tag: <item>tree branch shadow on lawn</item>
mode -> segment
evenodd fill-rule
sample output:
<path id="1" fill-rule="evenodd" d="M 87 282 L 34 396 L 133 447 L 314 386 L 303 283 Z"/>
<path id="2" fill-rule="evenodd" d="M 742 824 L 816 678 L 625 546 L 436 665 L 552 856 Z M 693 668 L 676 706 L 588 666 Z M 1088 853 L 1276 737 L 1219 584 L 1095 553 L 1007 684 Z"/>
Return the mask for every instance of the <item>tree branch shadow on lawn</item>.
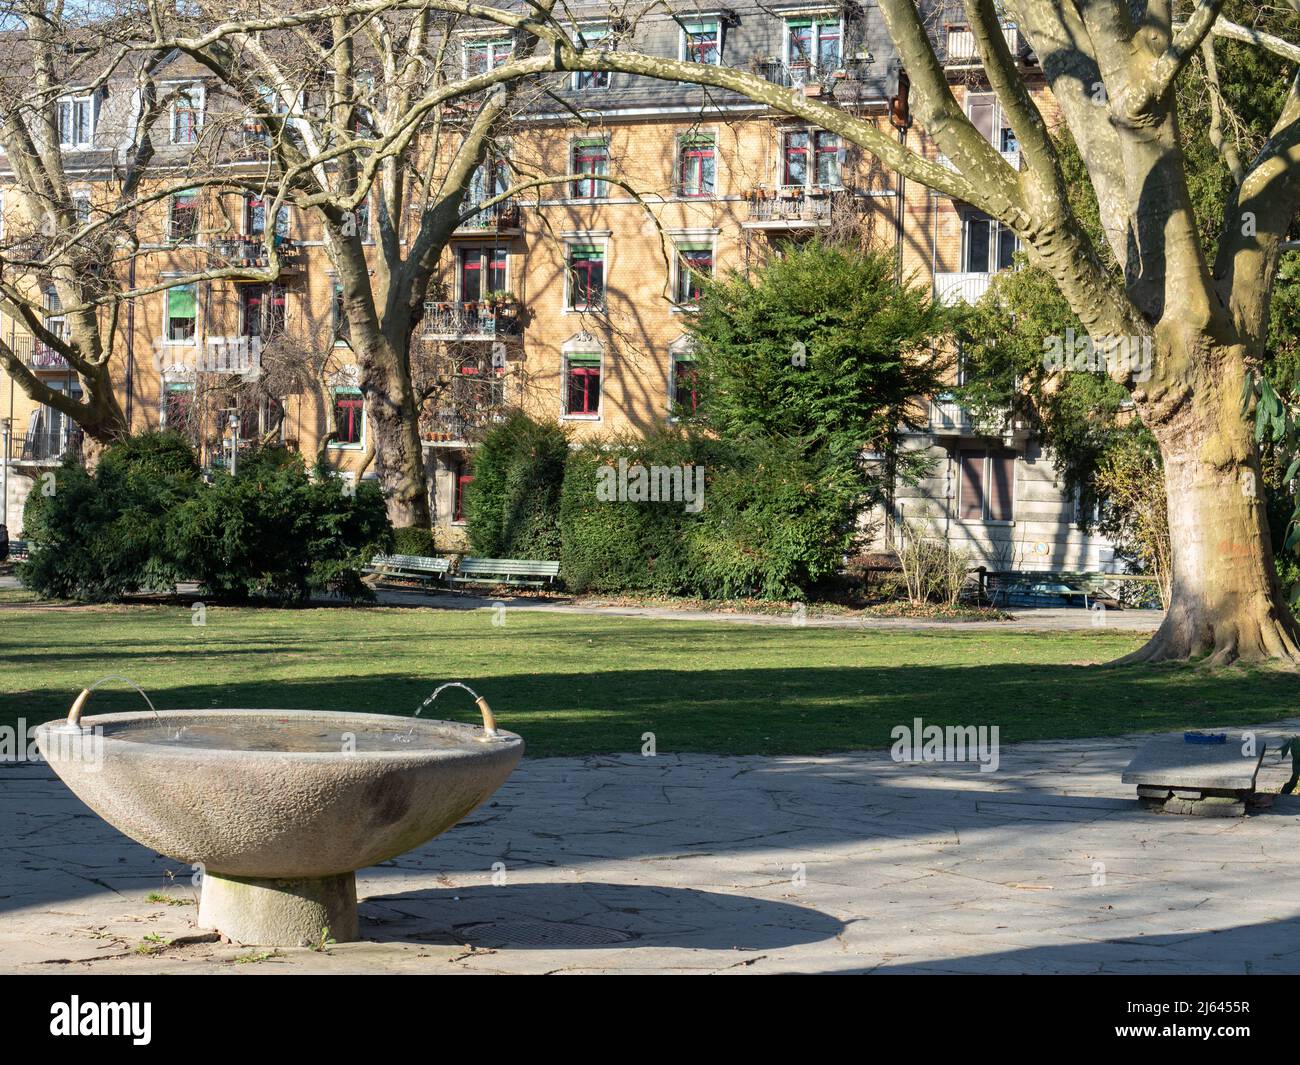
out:
<path id="1" fill-rule="evenodd" d="M 654 733 L 659 753 L 812 754 L 888 747 L 891 729 L 920 717 L 926 724 L 999 726 L 1001 743 L 1058 738 L 1104 737 L 1133 732 L 1269 722 L 1297 714 L 1300 676 L 1276 670 L 1210 672 L 1196 667 L 1099 667 L 1076 665 L 997 665 L 799 666 L 775 660 L 766 668 L 491 674 L 479 661 L 461 668 L 431 661 L 428 677 L 386 673 L 306 679 L 269 677 L 221 683 L 219 655 L 206 683 L 151 683 L 149 666 L 170 656 L 151 653 L 113 655 L 115 667 L 131 671 L 159 708 L 246 707 L 374 712 L 409 716 L 441 679 L 462 679 L 491 702 L 502 727 L 525 736 L 530 757 L 640 752 L 645 732 Z M 64 716 L 75 692 L 69 688 L 0 694 L 0 725 L 23 717 L 29 725 Z M 423 714 L 472 723 L 479 720 L 471 701 L 453 690 Z M 135 693 L 105 688 L 97 691 L 89 714 L 141 709 Z M 251 652 L 261 661 L 268 653 L 258 647 Z"/>

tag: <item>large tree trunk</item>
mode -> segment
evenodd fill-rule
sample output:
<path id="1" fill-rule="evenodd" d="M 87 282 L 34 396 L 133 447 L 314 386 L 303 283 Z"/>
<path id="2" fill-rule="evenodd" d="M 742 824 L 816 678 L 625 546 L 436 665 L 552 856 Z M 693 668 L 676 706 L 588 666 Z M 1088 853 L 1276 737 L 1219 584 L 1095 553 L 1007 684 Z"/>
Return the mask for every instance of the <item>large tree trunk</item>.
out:
<path id="1" fill-rule="evenodd" d="M 1191 387 L 1180 390 L 1176 399 L 1156 390 L 1157 401 L 1139 392 L 1137 401 L 1144 420 L 1159 441 L 1164 465 L 1172 557 L 1172 597 L 1165 622 L 1145 646 L 1120 662 L 1145 662 L 1210 656 L 1213 663 L 1272 660 L 1300 662 L 1300 627 L 1286 603 L 1276 575 L 1257 456 L 1251 427 L 1240 411 L 1244 366 L 1239 349 L 1223 349 L 1196 360 L 1204 367 Z M 1185 365 L 1193 360 L 1184 351 L 1157 354 L 1157 365 L 1166 360 Z"/>
<path id="2" fill-rule="evenodd" d="M 358 352 L 366 409 L 377 473 L 390 521 L 395 528 L 415 526 L 428 530 L 432 525 L 419 430 L 419 413 L 404 352 L 395 351 L 391 342 L 381 336 Z"/>

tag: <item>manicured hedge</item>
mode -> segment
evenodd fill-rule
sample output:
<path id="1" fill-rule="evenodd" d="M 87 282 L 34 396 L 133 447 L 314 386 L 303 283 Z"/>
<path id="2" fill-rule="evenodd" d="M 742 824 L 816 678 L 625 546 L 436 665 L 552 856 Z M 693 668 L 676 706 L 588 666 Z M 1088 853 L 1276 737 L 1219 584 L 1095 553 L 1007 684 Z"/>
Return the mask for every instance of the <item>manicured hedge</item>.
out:
<path id="1" fill-rule="evenodd" d="M 559 524 L 560 495 L 569 448 L 568 434 L 559 426 L 536 421 L 519 412 L 513 412 L 500 424 L 491 428 L 474 455 L 473 480 L 467 488 L 464 501 L 471 554 L 484 557 L 519 558 L 553 561 L 559 558 L 561 536 Z"/>
<path id="2" fill-rule="evenodd" d="M 24 516 L 31 559 L 18 569 L 23 582 L 44 596 L 102 602 L 138 592 L 168 591 L 180 580 L 198 580 L 205 594 L 224 599 L 270 598 L 299 600 L 316 591 L 336 591 L 358 598 L 370 594 L 360 580 L 363 565 L 378 551 L 391 549 L 392 535 L 378 487 L 364 482 L 351 494 L 323 469 L 310 478 L 299 456 L 275 447 L 241 458 L 236 477 L 218 470 L 211 485 L 203 484 L 194 455 L 184 440 L 174 434 L 145 434 L 106 449 L 92 474 L 71 462 L 57 471 L 53 494 L 32 493 Z"/>

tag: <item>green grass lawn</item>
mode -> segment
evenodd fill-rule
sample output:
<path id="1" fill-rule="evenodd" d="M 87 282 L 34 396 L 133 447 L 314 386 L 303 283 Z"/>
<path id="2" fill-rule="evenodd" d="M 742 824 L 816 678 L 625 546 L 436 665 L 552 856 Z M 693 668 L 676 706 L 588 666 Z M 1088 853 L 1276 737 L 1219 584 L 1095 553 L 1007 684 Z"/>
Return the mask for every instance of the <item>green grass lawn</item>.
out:
<path id="1" fill-rule="evenodd" d="M 1236 669 L 1211 673 L 1197 667 L 1102 668 L 1097 665 L 1139 646 L 1141 636 L 1102 629 L 1058 635 L 954 628 L 919 632 L 679 622 L 507 610 L 504 627 L 493 627 L 491 613 L 389 608 L 260 609 L 208 607 L 205 627 L 193 626 L 186 606 L 78 607 L 34 604 L 21 592 L 0 596 L 0 724 L 34 723 L 64 714 L 80 688 L 107 674 L 122 674 L 141 684 L 160 708 L 235 706 L 352 710 L 409 715 L 441 680 L 463 679 L 490 700 L 503 727 L 524 735 L 533 756 L 638 751 L 643 732 L 655 732 L 659 752 L 808 753 L 887 746 L 891 727 L 919 716 L 932 724 L 1000 725 L 1002 742 L 1277 719 L 1299 712 L 1300 678 L 1284 671 Z M 433 716 L 473 722 L 477 714 L 465 693 L 453 690 L 440 697 Z M 140 708 L 139 696 L 113 685 L 96 692 L 91 712 Z"/>

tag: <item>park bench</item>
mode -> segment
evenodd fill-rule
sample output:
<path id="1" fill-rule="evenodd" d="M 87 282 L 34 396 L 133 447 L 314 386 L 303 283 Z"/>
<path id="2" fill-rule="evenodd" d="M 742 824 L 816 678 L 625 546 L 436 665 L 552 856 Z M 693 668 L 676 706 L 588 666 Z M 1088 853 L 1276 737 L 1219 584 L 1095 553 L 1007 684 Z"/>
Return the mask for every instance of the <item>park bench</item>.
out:
<path id="1" fill-rule="evenodd" d="M 539 587 L 554 583 L 560 572 L 560 562 L 546 561 L 465 557 L 461 560 L 454 575 L 449 576 L 448 580 L 451 585 L 470 584 L 491 585 L 500 584 Z"/>
<path id="2" fill-rule="evenodd" d="M 8 560 L 26 560 L 29 556 L 29 552 L 28 543 L 23 540 L 9 540 Z"/>
<path id="3" fill-rule="evenodd" d="M 450 561 L 444 557 L 436 557 L 401 555 L 377 555 L 365 569 L 368 574 L 383 577 L 389 577 L 433 583 L 447 578 L 450 568 Z"/>

